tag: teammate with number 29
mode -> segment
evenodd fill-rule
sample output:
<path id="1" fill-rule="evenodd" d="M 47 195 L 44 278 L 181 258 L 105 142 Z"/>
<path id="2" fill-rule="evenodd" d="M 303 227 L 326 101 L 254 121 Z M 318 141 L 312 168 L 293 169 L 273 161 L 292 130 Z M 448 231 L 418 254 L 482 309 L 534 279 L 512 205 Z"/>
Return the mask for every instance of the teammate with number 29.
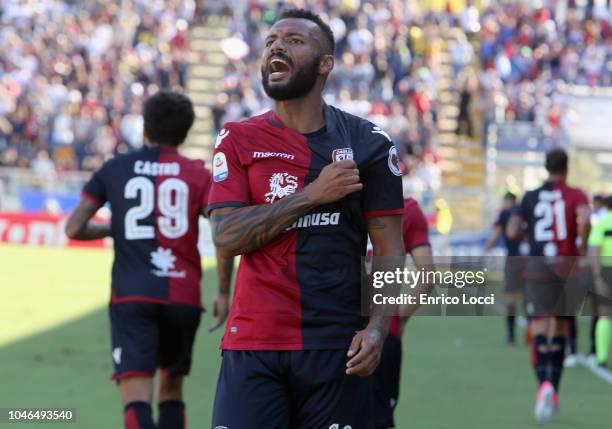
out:
<path id="1" fill-rule="evenodd" d="M 115 257 L 112 272 L 112 288 L 110 314 L 113 359 L 115 370 L 113 377 L 118 382 L 124 407 L 124 421 L 126 429 L 185 428 L 185 407 L 182 401 L 182 381 L 190 368 L 193 345 L 201 314 L 200 282 L 201 278 L 201 263 L 197 245 L 199 216 L 205 212 L 211 175 L 202 162 L 188 159 L 177 153 L 177 148 L 185 139 L 195 117 L 191 101 L 181 94 L 162 91 L 149 98 L 144 107 L 145 146 L 138 151 L 118 156 L 105 163 L 84 187 L 81 201 L 67 222 L 66 233 L 71 239 L 88 240 L 111 236 L 114 241 Z M 159 367 L 162 374 L 158 391 L 159 417 L 157 425 L 153 421 L 151 406 L 153 392 L 152 379 Z M 98 224 L 91 220 L 98 209 L 108 201 L 113 215 L 110 224 Z"/>

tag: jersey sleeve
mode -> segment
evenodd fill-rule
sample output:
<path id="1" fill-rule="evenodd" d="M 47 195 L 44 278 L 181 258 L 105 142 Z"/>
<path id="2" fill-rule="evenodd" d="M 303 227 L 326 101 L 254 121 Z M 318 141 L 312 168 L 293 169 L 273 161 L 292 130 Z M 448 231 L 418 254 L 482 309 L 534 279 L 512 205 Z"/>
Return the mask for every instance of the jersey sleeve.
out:
<path id="1" fill-rule="evenodd" d="M 389 138 L 383 135 L 378 134 L 371 144 L 376 145 L 376 150 L 371 154 L 372 160 L 360 171 L 361 181 L 363 185 L 363 205 L 366 218 L 403 214 L 403 198 L 401 174 L 397 150 Z"/>
<path id="2" fill-rule="evenodd" d="M 81 193 L 81 197 L 90 201 L 100 207 L 106 203 L 107 197 L 105 183 L 104 179 L 107 163 L 102 168 L 94 173 L 90 179 L 85 185 Z"/>
<path id="3" fill-rule="evenodd" d="M 422 246 L 426 246 L 430 245 L 429 241 L 427 221 L 423 212 L 417 203 L 412 203 L 410 211 L 405 212 L 402 227 L 405 250 L 409 252 L 413 249 Z"/>
<path id="4" fill-rule="evenodd" d="M 213 163 L 212 180 L 208 202 L 208 213 L 216 208 L 227 207 L 240 207 L 248 205 L 250 200 L 248 177 L 246 166 L 241 163 L 239 156 L 238 149 L 240 146 L 240 137 L 235 127 L 230 127 L 226 125 L 224 129 L 224 135 L 217 137 L 217 141 L 213 157 Z"/>
<path id="5" fill-rule="evenodd" d="M 578 192 L 576 194 L 576 207 L 578 207 L 589 204 L 589 201 L 587 196 L 582 190 L 578 190 Z"/>
<path id="6" fill-rule="evenodd" d="M 207 168 L 203 166 L 202 179 L 202 186 L 201 209 L 201 213 L 208 213 L 208 201 L 209 199 L 212 180 L 212 176 L 210 172 Z"/>

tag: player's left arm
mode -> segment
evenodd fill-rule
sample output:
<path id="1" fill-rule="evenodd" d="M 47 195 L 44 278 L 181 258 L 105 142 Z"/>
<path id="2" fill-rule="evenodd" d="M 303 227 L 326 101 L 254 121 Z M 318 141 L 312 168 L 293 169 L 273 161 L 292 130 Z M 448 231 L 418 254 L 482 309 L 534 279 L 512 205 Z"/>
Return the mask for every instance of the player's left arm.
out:
<path id="1" fill-rule="evenodd" d="M 365 329 L 357 332 L 352 341 L 347 354 L 348 358 L 346 373 L 350 375 L 367 376 L 371 375 L 379 364 L 383 344 L 388 332 L 390 320 L 389 313 L 382 305 L 373 307 L 369 322 Z M 391 215 L 382 217 L 373 217 L 368 220 L 368 233 L 372 242 L 374 255 L 372 271 L 395 271 L 397 267 L 402 267 L 405 259 L 402 235 L 402 215 Z"/>
<path id="2" fill-rule="evenodd" d="M 75 240 L 94 240 L 103 238 L 111 235 L 111 228 L 110 223 L 95 222 L 91 220 L 99 208 L 99 205 L 86 198 L 82 198 L 78 205 L 68 219 L 65 228 L 65 232 L 68 238 Z"/>
<path id="3" fill-rule="evenodd" d="M 224 324 L 229 314 L 229 307 L 231 288 L 231 281 L 234 268 L 234 256 L 226 256 L 217 250 L 216 253 L 218 279 L 219 285 L 217 297 L 214 302 L 213 315 L 215 317 L 215 321 L 209 328 L 209 332 L 213 332 Z"/>
<path id="4" fill-rule="evenodd" d="M 508 239 L 514 241 L 522 239 L 525 231 L 525 219 L 524 217 L 528 210 L 527 203 L 527 199 L 525 196 L 522 201 L 520 206 L 516 207 L 512 212 L 508 221 L 505 232 Z"/>

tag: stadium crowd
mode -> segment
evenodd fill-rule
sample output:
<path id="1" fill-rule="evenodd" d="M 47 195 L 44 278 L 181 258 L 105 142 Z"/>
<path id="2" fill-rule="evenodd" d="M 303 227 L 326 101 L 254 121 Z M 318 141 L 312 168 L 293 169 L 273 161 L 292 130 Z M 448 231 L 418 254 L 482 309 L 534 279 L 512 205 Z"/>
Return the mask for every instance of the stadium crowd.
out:
<path id="1" fill-rule="evenodd" d="M 449 47 L 453 71 L 453 88 L 459 95 L 458 133 L 476 136 L 469 112 L 480 110 L 485 123 L 517 120 L 531 121 L 553 133 L 561 133 L 571 117 L 565 93 L 566 84 L 612 85 L 612 35 L 606 10 L 595 8 L 587 11 L 570 8 L 563 11 L 545 7 L 529 8 L 525 2 L 493 4 L 481 11 L 470 1 L 460 12 L 424 12 L 415 1 L 379 0 L 371 2 L 321 0 L 307 5 L 330 21 L 337 42 L 337 65 L 327 84 L 326 101 L 375 122 L 393 136 L 417 189 L 439 186 L 439 157 L 435 150 L 439 103 L 441 27 L 458 25 L 463 31 Z M 98 0 L 79 2 L 28 0 L 26 4 L 5 0 L 0 7 L 0 166 L 26 167 L 43 176 L 61 170 L 95 170 L 107 156 L 139 147 L 142 143 L 141 101 L 159 88 L 185 86 L 189 26 L 195 18 L 195 1 L 161 1 L 127 0 L 110 6 Z M 258 63 L 265 33 L 284 4 L 253 1 L 241 2 L 230 10 L 220 1 L 211 3 L 231 12 L 230 38 L 223 43 L 231 60 L 222 81 L 223 89 L 213 110 L 215 126 L 264 111 L 272 105 L 261 89 Z M 470 66 L 478 58 L 481 68 L 477 75 Z M 475 54 L 472 41 L 479 41 L 479 52 Z"/>
<path id="2" fill-rule="evenodd" d="M 187 68 L 184 57 L 188 44 L 188 30 L 194 14 L 195 2 L 180 0 L 157 1 L 127 0 L 117 3 L 92 0 L 69 2 L 54 0 L 39 0 L 17 1 L 5 0 L 0 2 L 0 166 L 30 167 L 36 174 L 47 175 L 57 171 L 79 169 L 95 171 L 111 154 L 142 146 L 143 121 L 140 110 L 143 98 L 161 88 L 184 86 Z"/>
<path id="3" fill-rule="evenodd" d="M 484 11 L 481 18 L 480 45 L 481 78 L 484 116 L 487 122 L 516 120 L 533 122 L 537 125 L 546 129 L 553 135 L 562 132 L 571 120 L 571 112 L 565 95 L 567 85 L 608 86 L 612 85 L 612 29 L 609 23 L 609 10 L 599 7 L 576 9 L 569 1 L 569 8 L 547 7 L 542 4 L 531 8 L 524 1 L 492 5 Z"/>

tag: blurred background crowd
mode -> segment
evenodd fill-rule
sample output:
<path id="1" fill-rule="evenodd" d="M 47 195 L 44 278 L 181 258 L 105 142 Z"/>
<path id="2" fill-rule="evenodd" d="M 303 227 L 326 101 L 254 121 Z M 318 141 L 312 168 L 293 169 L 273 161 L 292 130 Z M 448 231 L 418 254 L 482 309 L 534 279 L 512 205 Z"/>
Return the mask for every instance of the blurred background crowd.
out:
<path id="1" fill-rule="evenodd" d="M 336 67 L 327 84 L 326 100 L 342 109 L 367 118 L 385 129 L 399 146 L 405 166 L 414 171 L 413 179 L 434 190 L 440 185 L 439 154 L 436 149 L 439 111 L 441 28 L 456 27 L 460 32 L 449 47 L 452 64 L 452 89 L 458 98 L 457 134 L 476 140 L 482 133 L 480 126 L 503 121 L 529 121 L 554 133 L 562 133 L 572 114 L 564 96 L 565 84 L 606 85 L 612 84 L 612 35 L 608 5 L 590 4 L 585 8 L 576 8 L 573 2 L 511 2 L 477 6 L 470 1 L 460 9 L 447 8 L 436 12 L 423 10 L 418 2 L 397 0 L 320 0 L 307 3 L 309 8 L 322 15 L 331 25 L 337 42 Z M 78 2 L 0 0 L 0 166 L 29 168 L 41 176 L 67 170 L 95 170 L 109 156 L 142 146 L 142 98 L 161 88 L 184 87 L 188 70 L 184 55 L 189 48 L 189 28 L 197 14 L 215 6 L 230 13 L 230 37 L 221 43 L 230 60 L 212 113 L 217 132 L 225 121 L 233 121 L 262 112 L 272 106 L 260 87 L 259 61 L 265 33 L 284 5 L 279 2 L 250 1 L 228 2 L 211 1 L 198 8 L 194 0 L 123 0 L 119 3 L 88 0 Z"/>
<path id="2" fill-rule="evenodd" d="M 187 69 L 183 56 L 188 46 L 188 31 L 196 7 L 194 1 L 174 0 L 123 0 L 119 2 L 92 0 L 69 2 L 55 0 L 33 1 L 1 0 L 0 5 L 0 166 L 31 168 L 36 174 L 47 175 L 66 170 L 96 170 L 108 156 L 140 147 L 143 142 L 141 108 L 143 98 L 160 88 L 184 86 Z"/>

